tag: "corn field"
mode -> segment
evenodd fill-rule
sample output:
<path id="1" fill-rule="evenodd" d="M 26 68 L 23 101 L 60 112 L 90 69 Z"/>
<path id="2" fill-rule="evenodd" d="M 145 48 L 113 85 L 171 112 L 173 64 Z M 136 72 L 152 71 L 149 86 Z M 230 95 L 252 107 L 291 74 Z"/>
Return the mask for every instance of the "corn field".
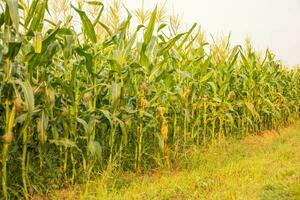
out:
<path id="1" fill-rule="evenodd" d="M 295 122 L 299 118 L 300 96 L 300 69 L 289 70 L 268 50 L 263 55 L 256 52 L 248 41 L 245 46 L 231 46 L 228 38 L 208 43 L 196 23 L 185 32 L 179 32 L 177 22 L 162 19 L 160 9 L 156 7 L 151 13 L 140 10 L 136 14 L 141 18 L 137 27 L 131 25 L 134 15 L 126 11 L 126 18 L 107 22 L 107 11 L 112 9 L 97 1 L 73 3 L 70 7 L 71 14 L 62 21 L 51 21 L 52 14 L 47 0 L 0 0 L 0 132 L 1 170 L 0 174 L 2 187 L 0 195 L 2 199 L 30 198 L 32 194 L 45 192 L 49 189 L 56 189 L 60 186 L 83 182 L 94 172 L 116 164 L 120 169 L 141 172 L 158 167 L 170 167 L 191 144 L 206 147 L 223 143 L 227 138 L 240 137 L 270 129 L 276 129 Z M 80 22 L 80 30 L 74 25 L 76 20 Z M 91 7 L 94 13 L 90 14 Z"/>

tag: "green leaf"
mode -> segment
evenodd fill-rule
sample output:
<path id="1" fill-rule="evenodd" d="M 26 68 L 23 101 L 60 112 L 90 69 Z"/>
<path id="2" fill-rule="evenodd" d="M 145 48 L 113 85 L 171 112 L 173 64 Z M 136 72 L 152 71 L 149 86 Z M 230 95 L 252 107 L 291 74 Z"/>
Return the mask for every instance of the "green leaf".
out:
<path id="1" fill-rule="evenodd" d="M 157 32 L 159 32 L 166 27 L 167 27 L 167 24 L 163 24 L 165 23 L 162 24 L 158 27 Z"/>
<path id="2" fill-rule="evenodd" d="M 258 112 L 256 111 L 255 107 L 252 103 L 248 102 L 245 102 L 245 104 L 247 108 L 253 116 L 254 117 L 258 119 L 260 118 L 260 116 Z"/>
<path id="3" fill-rule="evenodd" d="M 122 135 L 122 141 L 125 146 L 128 142 L 128 134 L 126 126 L 124 122 L 118 118 L 115 118 L 117 122 L 118 122 L 121 129 Z"/>
<path id="4" fill-rule="evenodd" d="M 25 27 L 27 27 L 32 19 L 34 18 L 34 13 L 35 11 L 39 0 L 33 0 L 31 4 L 25 20 Z"/>
<path id="5" fill-rule="evenodd" d="M 213 74 L 212 70 L 211 72 L 208 73 L 200 79 L 200 83 L 206 82 L 206 81 L 210 79 Z"/>
<path id="6" fill-rule="evenodd" d="M 195 22 L 192 27 L 190 29 L 186 34 L 185 38 L 183 39 L 178 47 L 178 49 L 181 49 L 184 44 L 185 44 L 191 34 L 196 27 L 197 25 Z"/>
<path id="7" fill-rule="evenodd" d="M 159 50 L 158 55 L 162 55 L 168 52 L 176 43 L 184 34 L 179 34 L 177 35 L 172 39 L 165 44 L 164 44 L 162 49 Z"/>
<path id="8" fill-rule="evenodd" d="M 27 104 L 28 114 L 31 115 L 33 114 L 34 106 L 34 97 L 33 90 L 29 82 L 24 82 L 20 80 L 16 80 L 15 83 L 20 85 L 22 89 L 24 95 L 26 106 Z"/>
<path id="9" fill-rule="evenodd" d="M 93 156 L 97 156 L 95 157 L 99 158 L 101 157 L 102 149 L 100 143 L 96 141 L 91 140 L 91 141 L 88 142 L 88 146 L 87 146 L 89 153 Z"/>
<path id="10" fill-rule="evenodd" d="M 58 146 L 63 146 L 69 148 L 74 148 L 76 149 L 80 152 L 82 152 L 78 147 L 75 142 L 72 141 L 66 138 L 62 138 L 64 139 L 56 140 L 49 140 L 49 142 Z"/>
<path id="11" fill-rule="evenodd" d="M 101 111 L 102 113 L 106 118 L 107 120 L 108 118 L 111 127 L 113 127 L 112 119 L 111 114 L 108 110 L 102 109 L 100 109 L 100 113 Z"/>
<path id="12" fill-rule="evenodd" d="M 84 129 L 86 134 L 89 134 L 89 130 L 88 125 L 86 121 L 78 117 L 77 119 L 77 123 L 78 122 L 82 125 Z"/>
<path id="13" fill-rule="evenodd" d="M 93 25 L 89 18 L 87 16 L 85 12 L 77 8 L 72 5 L 71 6 L 79 15 L 82 22 L 83 27 L 84 31 L 84 32 L 93 43 L 96 43 L 97 41 L 95 30 Z"/>
<path id="14" fill-rule="evenodd" d="M 22 43 L 20 42 L 9 42 L 8 49 L 7 55 L 6 53 L 4 56 L 4 57 L 10 59 L 10 60 L 14 60 L 14 59 L 18 54 L 20 50 Z"/>
<path id="15" fill-rule="evenodd" d="M 19 30 L 19 24 L 20 18 L 19 20 L 18 4 L 18 0 L 6 0 L 7 5 L 8 5 L 10 16 L 16 31 L 18 32 Z"/>
<path id="16" fill-rule="evenodd" d="M 38 120 L 38 127 L 39 135 L 38 133 L 39 142 L 42 142 L 40 143 L 45 144 L 47 140 L 47 131 L 49 120 L 49 118 L 46 112 L 43 109 L 42 114 L 42 115 Z"/>
<path id="17" fill-rule="evenodd" d="M 229 59 L 228 59 L 230 63 L 229 62 L 230 66 L 234 65 L 237 59 L 240 52 L 239 49 L 240 51 L 241 47 L 242 46 L 238 45 L 234 47 L 232 51 L 230 57 L 229 55 Z"/>
<path id="18" fill-rule="evenodd" d="M 78 55 L 85 57 L 86 67 L 88 72 L 93 76 L 94 76 L 93 68 L 94 64 L 94 60 L 92 54 L 90 53 L 85 52 L 81 47 L 77 47 L 75 50 Z"/>
<path id="19" fill-rule="evenodd" d="M 109 27 L 103 23 L 99 21 L 98 23 L 102 26 L 109 35 L 110 36 L 114 35 L 113 34 Z"/>
<path id="20" fill-rule="evenodd" d="M 157 5 L 152 13 L 149 23 L 147 27 L 147 29 L 144 36 L 144 42 L 146 46 L 148 45 L 150 41 L 154 31 L 156 18 L 157 12 Z"/>
<path id="21" fill-rule="evenodd" d="M 118 83 L 112 82 L 111 89 L 111 95 L 113 96 L 111 96 L 113 104 L 115 104 L 117 100 L 119 100 L 121 93 L 121 85 Z"/>
<path id="22" fill-rule="evenodd" d="M 40 32 L 42 31 L 44 19 L 45 13 L 47 6 L 48 1 L 46 0 L 41 0 L 43 1 L 38 1 L 36 6 L 32 14 L 32 20 L 29 29 L 29 31 L 33 31 L 33 32 L 37 31 Z"/>
<path id="23" fill-rule="evenodd" d="M 97 16 L 94 21 L 93 26 L 96 26 L 99 21 L 100 18 L 104 10 L 104 4 L 102 2 L 96 1 L 88 1 L 85 3 L 92 5 L 92 6 L 96 6 L 100 7 L 101 6 L 100 10 L 99 11 Z"/>

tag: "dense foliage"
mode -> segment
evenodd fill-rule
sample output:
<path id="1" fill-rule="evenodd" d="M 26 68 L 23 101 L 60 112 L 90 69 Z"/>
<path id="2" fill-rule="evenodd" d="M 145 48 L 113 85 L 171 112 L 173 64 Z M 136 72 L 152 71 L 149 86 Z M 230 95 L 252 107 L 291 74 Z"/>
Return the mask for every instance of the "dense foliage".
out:
<path id="1" fill-rule="evenodd" d="M 116 165 L 123 169 L 141 171 L 160 166 L 170 166 L 186 148 L 193 144 L 201 146 L 216 145 L 223 142 L 227 137 L 239 137 L 269 129 L 276 129 L 294 122 L 299 117 L 300 93 L 300 70 L 288 70 L 267 50 L 265 56 L 259 56 L 248 43 L 244 49 L 240 46 L 231 47 L 227 41 L 218 43 L 207 44 L 195 25 L 185 33 L 178 34 L 172 25 L 157 20 L 157 8 L 153 11 L 147 22 L 147 26 L 141 25 L 134 29 L 130 28 L 131 16 L 129 12 L 127 18 L 116 28 L 101 22 L 104 5 L 98 2 L 84 3 L 94 6 L 98 14 L 94 17 L 89 17 L 84 10 L 84 4 L 73 5 L 73 10 L 82 21 L 82 33 L 78 33 L 70 17 L 63 23 L 55 23 L 47 19 L 48 13 L 47 0 L 34 0 L 28 5 L 22 1 L 12 0 L 1 0 L 0 28 L 0 136 L 2 193 L 2 198 L 29 198 L 31 194 L 46 191 L 60 185 L 88 179 L 93 172 L 104 169 L 108 166 Z M 104 37 L 97 34 L 99 30 L 106 33 Z"/>

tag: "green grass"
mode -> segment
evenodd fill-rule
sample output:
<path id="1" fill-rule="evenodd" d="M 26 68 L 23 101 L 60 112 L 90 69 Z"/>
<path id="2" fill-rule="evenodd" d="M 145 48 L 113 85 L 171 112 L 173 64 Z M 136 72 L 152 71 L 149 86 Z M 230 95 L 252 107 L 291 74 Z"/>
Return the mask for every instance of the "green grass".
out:
<path id="1" fill-rule="evenodd" d="M 59 199 L 63 196 L 70 199 L 80 196 L 81 199 L 153 199 L 161 200 L 166 199 L 252 199 L 272 200 L 300 199 L 300 123 L 290 128 L 280 130 L 278 135 L 274 132 L 267 133 L 262 136 L 251 136 L 240 141 L 236 140 L 229 141 L 221 146 L 204 151 L 195 147 L 190 149 L 186 154 L 181 157 L 176 170 L 161 170 L 149 175 L 124 174 L 107 171 L 100 176 L 101 178 L 91 181 L 84 186 L 77 186 L 73 189 L 69 189 L 52 195 L 51 198 L 55 198 Z"/>

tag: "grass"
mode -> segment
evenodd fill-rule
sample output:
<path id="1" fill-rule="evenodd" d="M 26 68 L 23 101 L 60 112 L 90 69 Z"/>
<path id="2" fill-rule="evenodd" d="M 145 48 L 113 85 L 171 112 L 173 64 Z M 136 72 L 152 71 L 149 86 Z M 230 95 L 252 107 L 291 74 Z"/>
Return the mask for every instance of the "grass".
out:
<path id="1" fill-rule="evenodd" d="M 266 132 L 262 135 L 250 136 L 240 141 L 232 140 L 218 147 L 211 148 L 205 151 L 195 147 L 190 149 L 181 159 L 176 170 L 159 170 L 154 173 L 147 175 L 137 175 L 133 173 L 124 174 L 107 171 L 101 175 L 101 178 L 91 181 L 85 186 L 76 186 L 73 188 L 60 191 L 50 195 L 51 199 L 77 199 L 80 195 L 80 199 L 155 199 L 159 200 L 168 199 L 259 199 L 269 200 L 300 199 L 300 129 L 300 123 L 297 123 L 295 126 L 280 130 L 279 132 Z"/>

